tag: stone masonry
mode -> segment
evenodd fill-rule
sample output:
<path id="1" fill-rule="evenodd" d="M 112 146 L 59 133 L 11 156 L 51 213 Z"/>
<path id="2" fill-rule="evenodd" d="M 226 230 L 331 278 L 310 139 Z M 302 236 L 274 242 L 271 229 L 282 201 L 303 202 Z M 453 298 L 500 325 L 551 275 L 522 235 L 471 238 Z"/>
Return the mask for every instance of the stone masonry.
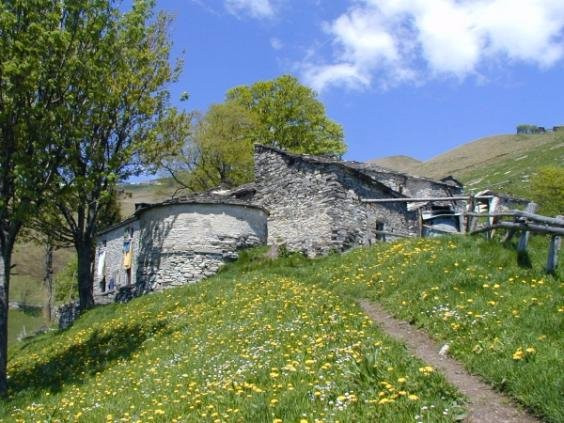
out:
<path id="1" fill-rule="evenodd" d="M 227 202 L 209 198 L 205 199 L 178 201 L 145 206 L 136 211 L 133 217 L 98 234 L 95 269 L 94 294 L 96 303 L 107 303 L 119 300 L 126 300 L 134 296 L 151 291 L 159 291 L 166 288 L 194 282 L 216 273 L 225 262 L 237 259 L 239 249 L 267 243 L 267 213 L 262 208 L 236 201 Z M 132 267 L 128 272 L 123 265 L 123 247 L 125 241 L 130 241 L 133 255 Z M 105 261 L 102 274 L 99 274 L 99 260 L 105 251 Z"/>
<path id="2" fill-rule="evenodd" d="M 418 212 L 408 210 L 405 202 L 372 204 L 360 202 L 362 198 L 396 198 L 418 196 L 451 196 L 459 189 L 443 183 L 354 162 L 346 162 L 329 158 L 292 154 L 276 148 L 257 145 L 255 149 L 255 183 L 233 190 L 230 195 L 236 198 L 244 198 L 262 206 L 268 210 L 269 244 L 285 244 L 290 250 L 303 252 L 310 256 L 324 254 L 330 251 L 343 251 L 355 246 L 371 244 L 384 237 L 375 232 L 382 230 L 393 233 L 418 235 L 420 228 Z M 388 235 L 386 239 L 393 239 L 394 235 Z"/>

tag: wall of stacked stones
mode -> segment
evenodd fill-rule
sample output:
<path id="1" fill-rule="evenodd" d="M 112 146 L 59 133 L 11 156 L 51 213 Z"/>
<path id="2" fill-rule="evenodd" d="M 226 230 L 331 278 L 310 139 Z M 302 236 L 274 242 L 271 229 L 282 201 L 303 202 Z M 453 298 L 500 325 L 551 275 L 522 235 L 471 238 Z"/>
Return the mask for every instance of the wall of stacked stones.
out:
<path id="1" fill-rule="evenodd" d="M 257 149 L 255 156 L 255 173 L 257 188 L 255 200 L 269 210 L 269 244 L 285 243 L 290 250 L 302 251 L 310 255 L 323 254 L 333 250 L 342 251 L 354 246 L 371 244 L 376 241 L 376 221 L 384 221 L 388 224 L 385 230 L 393 230 L 404 233 L 418 223 L 415 213 L 408 213 L 405 204 L 392 203 L 388 204 L 368 205 L 360 202 L 360 198 L 380 198 L 388 196 L 382 189 L 376 186 L 366 177 L 333 163 L 311 163 L 267 149 Z"/>
<path id="2" fill-rule="evenodd" d="M 137 272 L 137 288 L 140 292 L 157 291 L 170 287 L 198 281 L 205 277 L 215 274 L 223 264 L 237 258 L 237 250 L 266 243 L 267 235 L 267 224 L 266 213 L 259 208 L 225 204 L 205 204 L 191 203 L 155 207 L 143 212 L 140 217 L 140 248 L 138 260 L 139 264 Z"/>
<path id="3" fill-rule="evenodd" d="M 334 223 L 332 237 L 337 240 L 343 250 L 360 245 L 372 245 L 379 237 L 376 233 L 379 223 L 385 224 L 382 229 L 392 232 L 417 234 L 418 228 L 418 218 L 417 213 L 407 211 L 406 203 L 374 203 L 370 204 L 361 202 L 361 198 L 382 198 L 391 197 L 390 193 L 380 186 L 373 183 L 370 179 L 335 164 L 324 165 L 332 173 L 339 189 L 337 195 L 340 199 L 340 204 L 330 211 L 334 218 Z"/>
<path id="4" fill-rule="evenodd" d="M 339 203 L 334 193 L 338 190 L 337 184 L 331 181 L 331 175 L 300 166 L 300 160 L 290 164 L 279 154 L 267 150 L 255 155 L 255 173 L 257 192 L 253 201 L 259 203 L 269 211 L 268 225 L 269 233 L 268 240 L 269 244 L 285 244 L 291 251 L 301 251 L 310 253 L 326 251 L 339 246 L 332 244 L 331 233 L 334 218 L 329 213 Z"/>
<path id="5" fill-rule="evenodd" d="M 222 265 L 237 258 L 239 249 L 265 244 L 267 239 L 267 213 L 259 208 L 228 204 L 181 203 L 154 207 L 144 211 L 138 216 L 99 236 L 97 240 L 93 293 L 97 304 L 102 304 L 125 300 L 148 291 L 159 291 L 166 288 L 198 281 L 216 273 Z M 129 285 L 127 273 L 123 266 L 123 244 L 125 239 L 130 239 L 133 257 Z M 101 252 L 106 254 L 103 278 L 99 276 L 97 270 Z M 112 290 L 108 290 L 112 278 L 116 287 Z M 105 278 L 105 290 L 101 280 Z"/>
<path id="6" fill-rule="evenodd" d="M 123 266 L 123 246 L 125 240 L 130 240 L 133 255 L 131 273 L 131 285 L 136 285 L 137 259 L 139 251 L 139 220 L 132 219 L 107 232 L 103 233 L 97 238 L 93 292 L 96 303 L 101 304 L 113 302 L 116 294 L 120 288 L 128 285 L 128 280 L 126 271 Z M 105 264 L 103 277 L 98 274 L 98 265 L 101 252 L 105 252 Z M 109 291 L 110 282 L 113 278 L 115 288 Z M 105 290 L 101 282 L 105 279 Z"/>

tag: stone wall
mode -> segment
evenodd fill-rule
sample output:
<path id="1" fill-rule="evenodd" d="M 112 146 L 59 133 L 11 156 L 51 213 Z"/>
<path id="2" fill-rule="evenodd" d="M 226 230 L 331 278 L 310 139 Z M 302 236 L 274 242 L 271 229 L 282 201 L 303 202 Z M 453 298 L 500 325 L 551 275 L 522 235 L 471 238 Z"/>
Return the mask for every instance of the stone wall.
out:
<path id="1" fill-rule="evenodd" d="M 169 205 L 151 208 L 140 215 L 141 231 L 140 237 L 141 243 L 138 272 L 139 288 L 144 291 L 160 290 L 164 288 L 194 282 L 216 273 L 224 263 L 237 258 L 237 250 L 266 243 L 267 235 L 266 211 L 256 207 L 228 204 L 201 204 L 193 203 Z"/>
<path id="2" fill-rule="evenodd" d="M 121 287 L 129 285 L 135 285 L 137 281 L 136 277 L 138 264 L 136 258 L 139 251 L 139 221 L 135 218 L 127 220 L 110 230 L 104 232 L 99 235 L 97 239 L 96 247 L 95 270 L 93 292 L 96 303 L 106 303 L 113 302 L 115 296 Z M 125 240 L 130 240 L 133 256 L 132 267 L 129 273 L 125 270 L 123 264 L 123 246 Z M 102 278 L 98 273 L 98 266 L 101 252 L 105 252 L 105 264 Z"/>
<path id="3" fill-rule="evenodd" d="M 123 300 L 142 293 L 190 283 L 215 274 L 224 263 L 237 258 L 239 249 L 265 244 L 267 237 L 267 214 L 262 208 L 240 204 L 186 202 L 164 203 L 140 209 L 134 217 L 99 235 L 97 241 L 94 286 L 94 294 L 96 303 L 100 304 Z M 123 243 L 125 239 L 131 239 L 133 254 L 132 268 L 130 274 L 123 268 Z M 100 255 L 104 250 L 106 254 L 104 274 L 101 278 L 97 272 Z M 111 280 L 115 289 L 109 289 Z"/>
<path id="4" fill-rule="evenodd" d="M 253 200 L 267 209 L 271 213 L 268 220 L 269 234 L 268 244 L 286 244 L 289 250 L 300 251 L 312 256 L 333 251 L 342 251 L 354 246 L 371 244 L 376 241 L 377 222 L 385 222 L 385 230 L 405 233 L 413 229 L 417 224 L 416 214 L 407 212 L 405 203 L 371 204 L 360 203 L 360 198 L 378 198 L 400 196 L 384 185 L 373 180 L 368 176 L 337 161 L 310 159 L 286 153 L 269 147 L 257 146 L 255 150 L 255 163 L 256 193 Z"/>

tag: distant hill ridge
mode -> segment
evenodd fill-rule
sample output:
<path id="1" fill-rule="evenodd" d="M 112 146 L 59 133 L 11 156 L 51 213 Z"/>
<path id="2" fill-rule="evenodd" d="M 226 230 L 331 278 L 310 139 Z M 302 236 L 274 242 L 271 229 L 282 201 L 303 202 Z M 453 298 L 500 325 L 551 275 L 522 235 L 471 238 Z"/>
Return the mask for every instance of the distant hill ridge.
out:
<path id="1" fill-rule="evenodd" d="M 378 159 L 375 159 L 367 161 L 368 164 L 379 166 L 386 168 L 403 172 L 408 172 L 410 169 L 422 164 L 423 162 L 408 156 L 404 155 L 396 155 L 394 156 L 390 156 Z"/>
<path id="2" fill-rule="evenodd" d="M 525 184 L 533 173 L 540 167 L 549 165 L 558 166 L 564 166 L 564 133 L 555 133 L 550 132 L 537 134 L 497 135 L 483 138 L 464 144 L 423 162 L 411 158 L 407 156 L 394 156 L 375 159 L 368 162 L 380 164 L 391 169 L 436 179 L 452 175 L 466 183 L 469 189 L 474 190 L 488 187 L 515 194 L 526 191 Z"/>

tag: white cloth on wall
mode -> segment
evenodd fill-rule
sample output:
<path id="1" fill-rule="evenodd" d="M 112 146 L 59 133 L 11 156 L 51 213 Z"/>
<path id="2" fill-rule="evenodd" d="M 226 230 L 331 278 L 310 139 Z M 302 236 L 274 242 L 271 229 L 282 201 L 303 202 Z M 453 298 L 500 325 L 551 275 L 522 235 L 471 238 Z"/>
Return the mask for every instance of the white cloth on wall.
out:
<path id="1" fill-rule="evenodd" d="M 97 275 L 99 279 L 103 278 L 104 276 L 105 263 L 106 253 L 104 250 L 99 256 L 98 258 Z"/>

